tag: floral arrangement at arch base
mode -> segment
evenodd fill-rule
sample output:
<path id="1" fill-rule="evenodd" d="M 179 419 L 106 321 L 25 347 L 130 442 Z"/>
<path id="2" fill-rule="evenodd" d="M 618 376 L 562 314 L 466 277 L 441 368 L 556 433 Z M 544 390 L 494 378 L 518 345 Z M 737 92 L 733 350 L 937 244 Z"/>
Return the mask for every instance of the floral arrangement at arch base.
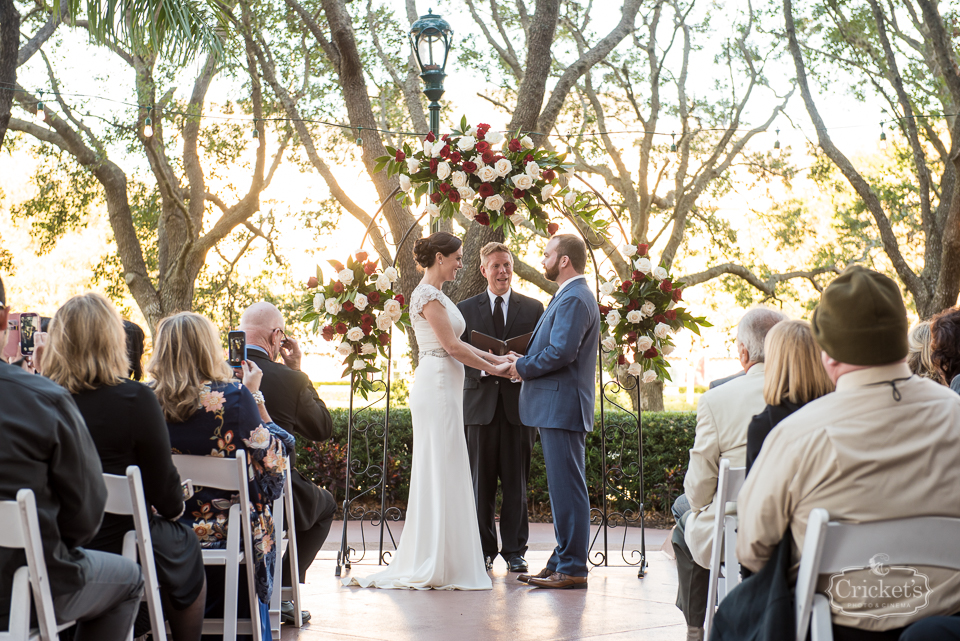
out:
<path id="1" fill-rule="evenodd" d="M 673 336 L 685 327 L 699 335 L 699 328 L 713 326 L 703 317 L 695 317 L 681 306 L 684 283 L 673 281 L 664 265 L 654 266 L 648 252 L 648 245 L 636 243 L 622 246 L 621 251 L 633 268 L 632 280 L 611 279 L 602 283 L 600 288 L 601 344 L 607 353 L 617 352 L 617 365 L 629 375 L 639 377 L 645 384 L 659 380 L 670 380 L 666 358 L 674 349 Z"/>
<path id="2" fill-rule="evenodd" d="M 562 197 L 568 190 L 559 186 L 559 172 L 572 172 L 572 166 L 564 163 L 566 155 L 536 148 L 531 138 L 518 132 L 512 137 L 506 137 L 486 124 L 470 126 L 464 116 L 459 127 L 437 139 L 434 133 L 427 134 L 420 150 L 414 150 L 406 142 L 398 148 L 386 147 L 389 154 L 376 159 L 375 171 L 387 170 L 388 176 L 399 175 L 401 192 L 397 197 L 403 205 L 410 205 L 414 200 L 418 206 L 425 195 L 430 199 L 426 209 L 432 217 L 449 218 L 457 211 L 480 224 L 512 231 L 523 219 L 522 208 L 537 229 L 550 234 L 556 232 L 556 224 L 550 222 L 544 208 L 556 197 Z"/>
<path id="3" fill-rule="evenodd" d="M 325 340 L 338 343 L 336 350 L 344 359 L 344 378 L 351 372 L 357 373 L 355 389 L 365 399 L 373 387 L 372 378 L 383 370 L 377 357 L 388 357 L 387 349 L 391 339 L 390 331 L 394 323 L 404 330 L 410 323 L 403 295 L 395 292 L 393 288 L 398 279 L 398 272 L 392 266 L 378 271 L 377 261 L 369 261 L 367 252 L 358 250 L 343 264 L 335 260 L 328 261 L 337 271 L 337 276 L 324 285 L 319 265 L 315 276 L 310 277 L 301 300 L 302 322 L 312 322 L 313 331 L 322 335 Z"/>

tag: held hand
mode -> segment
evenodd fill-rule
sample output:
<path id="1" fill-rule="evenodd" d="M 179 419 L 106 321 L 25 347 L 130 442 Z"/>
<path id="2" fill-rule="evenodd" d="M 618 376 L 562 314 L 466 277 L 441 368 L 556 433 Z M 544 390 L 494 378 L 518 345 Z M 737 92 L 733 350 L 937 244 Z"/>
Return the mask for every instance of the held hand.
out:
<path id="1" fill-rule="evenodd" d="M 498 376 L 506 378 L 510 378 L 511 376 L 510 372 L 513 367 L 510 362 L 504 362 L 495 366 L 493 373 Z"/>
<path id="2" fill-rule="evenodd" d="M 280 350 L 280 355 L 285 365 L 291 369 L 296 370 L 300 369 L 302 354 L 298 342 L 293 338 L 288 336 L 281 345 Z"/>
<path id="3" fill-rule="evenodd" d="M 262 371 L 254 361 L 244 360 L 241 364 L 243 375 L 242 381 L 244 386 L 249 389 L 251 393 L 259 391 L 259 386 L 263 375 Z"/>
<path id="4" fill-rule="evenodd" d="M 515 362 L 524 355 L 512 351 L 506 355 L 506 358 L 508 358 L 510 362 Z"/>
<path id="5" fill-rule="evenodd" d="M 488 361 L 496 365 L 511 362 L 508 356 L 495 355 L 492 351 L 488 354 L 484 358 Z"/>

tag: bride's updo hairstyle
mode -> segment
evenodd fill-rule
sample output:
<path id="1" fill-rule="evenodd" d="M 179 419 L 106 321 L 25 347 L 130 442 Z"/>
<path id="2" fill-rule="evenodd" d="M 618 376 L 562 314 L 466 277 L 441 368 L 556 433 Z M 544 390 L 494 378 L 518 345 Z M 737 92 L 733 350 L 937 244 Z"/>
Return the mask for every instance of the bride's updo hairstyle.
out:
<path id="1" fill-rule="evenodd" d="M 416 262 L 424 269 L 431 267 L 435 262 L 437 253 L 447 256 L 451 255 L 461 247 L 463 241 L 458 237 L 445 231 L 438 231 L 425 238 L 418 239 L 414 245 L 413 251 Z"/>

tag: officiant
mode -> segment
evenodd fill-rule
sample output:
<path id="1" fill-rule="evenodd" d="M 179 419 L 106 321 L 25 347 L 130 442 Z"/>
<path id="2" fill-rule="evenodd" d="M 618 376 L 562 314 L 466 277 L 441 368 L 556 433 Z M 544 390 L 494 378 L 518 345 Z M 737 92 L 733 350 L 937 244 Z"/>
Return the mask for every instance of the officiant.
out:
<path id="1" fill-rule="evenodd" d="M 507 563 L 509 571 L 523 573 L 529 571 L 525 559 L 528 537 L 527 485 L 530 469 L 532 452 L 537 436 L 536 428 L 522 425 L 519 414 L 520 385 L 466 366 L 464 384 L 463 411 L 483 556 L 489 571 L 498 553 Z M 457 304 L 467 324 L 462 340 L 469 342 L 474 331 L 503 340 L 525 335 L 533 331 L 544 310 L 543 303 L 512 291 L 513 255 L 504 243 L 492 242 L 485 245 L 480 251 L 480 270 L 488 284 L 487 291 Z M 500 514 L 500 546 L 495 525 L 498 480 L 501 486 L 503 496 Z"/>

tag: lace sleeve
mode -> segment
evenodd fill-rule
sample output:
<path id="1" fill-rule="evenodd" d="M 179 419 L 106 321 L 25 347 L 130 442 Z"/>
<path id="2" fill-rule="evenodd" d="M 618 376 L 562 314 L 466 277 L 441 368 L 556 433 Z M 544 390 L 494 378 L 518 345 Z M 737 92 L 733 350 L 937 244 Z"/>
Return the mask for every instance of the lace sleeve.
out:
<path id="1" fill-rule="evenodd" d="M 411 296 L 409 311 L 411 318 L 418 316 L 423 319 L 422 310 L 427 303 L 433 300 L 439 301 L 443 305 L 445 296 L 441 291 L 430 285 L 421 284 L 416 287 Z"/>

